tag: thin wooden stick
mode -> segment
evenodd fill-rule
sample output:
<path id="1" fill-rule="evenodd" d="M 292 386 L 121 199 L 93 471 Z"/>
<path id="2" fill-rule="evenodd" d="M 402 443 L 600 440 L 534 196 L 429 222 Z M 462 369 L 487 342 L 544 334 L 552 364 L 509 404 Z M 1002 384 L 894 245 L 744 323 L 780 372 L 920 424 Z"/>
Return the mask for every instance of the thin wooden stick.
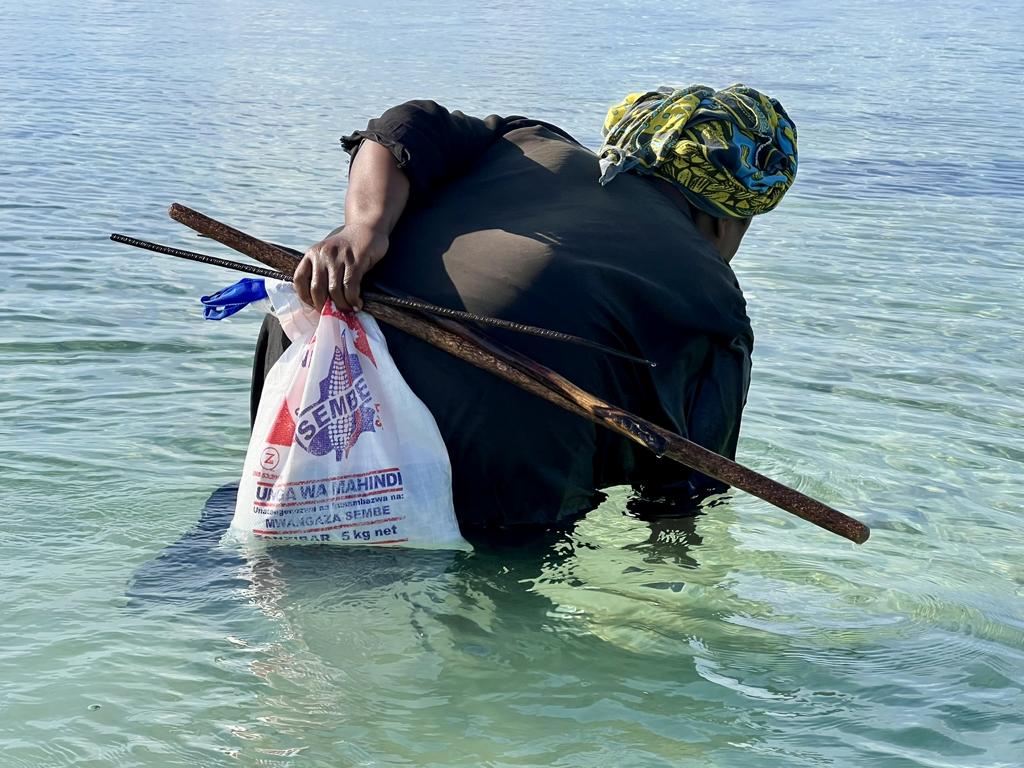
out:
<path id="1" fill-rule="evenodd" d="M 272 266 L 287 275 L 273 274 L 267 276 L 290 280 L 294 268 L 288 269 L 289 264 L 297 264 L 303 254 L 290 248 L 260 241 L 176 202 L 169 207 L 169 215 L 175 220 L 202 234 Z M 654 362 L 615 348 L 575 335 L 498 318 L 488 317 L 427 303 L 408 296 L 389 295 L 363 290 L 364 299 L 375 299 L 380 303 L 419 310 L 432 314 L 469 321 L 548 339 L 575 344 L 651 367 L 657 366 Z M 167 247 L 116 234 L 110 239 L 138 247 L 205 263 L 236 269 L 241 268 L 236 264 L 204 255 Z M 236 245 L 246 242 L 246 238 L 252 241 L 253 253 L 240 249 Z M 396 293 L 383 286 L 378 287 L 389 293 Z"/>
<path id="2" fill-rule="evenodd" d="M 574 344 L 635 362 L 643 366 L 656 367 L 650 360 L 579 336 L 509 321 L 500 317 L 490 317 L 434 304 L 409 296 L 397 296 L 395 291 L 378 286 L 389 293 L 362 291 L 362 297 L 375 300 L 380 303 L 452 318 L 517 333 Z M 159 244 L 115 232 L 110 237 L 114 242 L 153 252 L 210 265 L 222 267 L 291 283 L 294 275 L 276 270 L 216 257 Z M 277 246 L 286 251 L 284 246 Z"/>
<path id="3" fill-rule="evenodd" d="M 115 242 L 154 252 L 209 265 L 215 266 L 273 279 L 288 281 L 292 280 L 291 276 L 282 272 L 223 259 L 181 249 L 171 247 L 143 240 L 119 233 L 112 233 L 109 238 Z"/>
<path id="4" fill-rule="evenodd" d="M 864 524 L 821 502 L 711 451 L 685 438 L 613 405 L 583 390 L 559 374 L 457 322 L 438 317 L 426 316 L 367 299 L 363 306 L 371 315 L 563 408 L 614 431 L 662 456 L 758 497 L 781 509 L 859 544 L 868 540 L 871 531 Z M 259 240 L 176 204 L 171 206 L 172 218 L 290 276 L 298 262 L 298 258 L 282 248 Z"/>

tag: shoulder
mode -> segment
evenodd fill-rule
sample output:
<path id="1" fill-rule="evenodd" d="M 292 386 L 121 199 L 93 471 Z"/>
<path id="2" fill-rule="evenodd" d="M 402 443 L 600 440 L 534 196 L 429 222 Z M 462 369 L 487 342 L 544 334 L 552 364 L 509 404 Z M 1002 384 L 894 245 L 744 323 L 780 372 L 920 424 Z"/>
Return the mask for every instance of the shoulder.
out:
<path id="1" fill-rule="evenodd" d="M 550 122 L 516 115 L 502 118 L 492 115 L 486 119 L 497 119 L 501 121 L 502 131 L 506 134 L 514 131 L 526 129 L 534 129 L 534 132 L 543 134 L 550 138 L 560 140 L 585 148 L 583 144 L 573 137 L 569 132 Z"/>

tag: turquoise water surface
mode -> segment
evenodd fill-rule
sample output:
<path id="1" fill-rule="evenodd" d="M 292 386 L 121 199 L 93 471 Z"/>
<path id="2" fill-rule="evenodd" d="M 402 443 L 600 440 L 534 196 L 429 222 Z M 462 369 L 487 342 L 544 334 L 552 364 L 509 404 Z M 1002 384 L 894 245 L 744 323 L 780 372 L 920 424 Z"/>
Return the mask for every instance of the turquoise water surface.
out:
<path id="1" fill-rule="evenodd" d="M 1024 154 L 1021 137 L 1024 14 L 1012 5 L 776 2 L 437 3 L 217 0 L 157 3 L 35 0 L 0 7 L 0 393 L 0 570 L 0 768 L 56 766 L 1018 766 L 1024 763 L 1024 350 Z M 780 98 L 800 129 L 801 164 L 797 184 L 777 211 L 756 221 L 734 263 L 757 334 L 753 382 L 738 453 L 742 462 L 855 515 L 873 527 L 872 539 L 860 548 L 736 492 L 695 518 L 645 523 L 625 514 L 625 488 L 570 533 L 463 553 L 294 549 L 244 561 L 216 547 L 216 525 L 225 515 L 248 441 L 248 367 L 259 316 L 204 324 L 195 299 L 234 280 L 233 275 L 116 246 L 105 239 L 116 231 L 226 256 L 165 217 L 176 199 L 268 239 L 304 248 L 341 222 L 346 160 L 336 139 L 393 103 L 424 96 L 471 113 L 522 113 L 555 122 L 594 147 L 605 108 L 628 91 L 667 83 L 724 85 L 741 80 Z"/>

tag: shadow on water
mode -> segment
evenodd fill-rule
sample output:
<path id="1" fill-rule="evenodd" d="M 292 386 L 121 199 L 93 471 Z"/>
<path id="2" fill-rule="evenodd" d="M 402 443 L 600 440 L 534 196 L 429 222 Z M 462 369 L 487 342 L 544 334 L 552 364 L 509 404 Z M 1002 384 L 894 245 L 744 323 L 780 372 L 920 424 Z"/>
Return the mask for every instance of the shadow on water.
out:
<path id="1" fill-rule="evenodd" d="M 363 594 L 446 575 L 454 577 L 450 586 L 457 591 L 479 589 L 500 601 L 516 594 L 546 611 L 549 602 L 529 590 L 528 585 L 538 580 L 576 582 L 570 563 L 578 549 L 599 548 L 578 535 L 576 526 L 554 529 L 502 530 L 468 535 L 475 550 L 470 554 L 445 551 L 386 548 L 319 546 L 273 546 L 248 555 L 235 548 L 220 545 L 234 514 L 237 485 L 225 485 L 212 493 L 193 528 L 136 571 L 125 590 L 130 606 L 165 604 L 210 612 L 219 602 L 237 606 L 243 593 L 255 588 L 280 590 L 288 585 L 319 583 L 335 593 L 341 587 L 346 594 Z M 651 530 L 648 539 L 625 544 L 621 550 L 634 554 L 638 563 L 668 563 L 688 570 L 698 565 L 689 553 L 691 547 L 700 544 L 692 516 L 665 516 L 664 510 L 630 507 L 630 516 L 643 520 Z M 675 582 L 653 585 L 678 591 L 683 584 Z"/>
<path id="2" fill-rule="evenodd" d="M 435 575 L 445 569 L 452 562 L 452 553 L 404 549 L 315 546 L 287 546 L 269 547 L 247 555 L 239 549 L 220 544 L 234 514 L 237 484 L 220 487 L 209 497 L 195 526 L 134 574 L 125 590 L 130 604 L 136 608 L 144 604 L 174 604 L 187 609 L 200 609 L 207 613 L 218 602 L 238 604 L 244 591 L 268 587 L 271 583 L 279 585 L 320 582 L 356 593 L 385 588 L 395 583 Z"/>
<path id="3" fill-rule="evenodd" d="M 219 545 L 234 513 L 237 485 L 231 484 L 217 489 L 209 497 L 195 526 L 177 541 L 166 548 L 153 560 L 141 566 L 132 577 L 126 589 L 126 594 L 132 607 L 156 603 L 171 603 L 186 607 L 207 607 L 216 600 L 233 600 L 237 590 L 248 587 L 248 582 L 239 574 L 246 560 L 238 554 Z"/>

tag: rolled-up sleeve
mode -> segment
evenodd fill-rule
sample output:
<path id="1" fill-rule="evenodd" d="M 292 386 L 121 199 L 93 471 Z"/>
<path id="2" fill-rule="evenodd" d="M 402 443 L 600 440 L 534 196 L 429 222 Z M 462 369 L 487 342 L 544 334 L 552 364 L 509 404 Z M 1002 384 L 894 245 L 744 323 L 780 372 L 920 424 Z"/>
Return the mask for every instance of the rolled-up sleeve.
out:
<path id="1" fill-rule="evenodd" d="M 370 140 L 387 148 L 410 181 L 410 199 L 415 203 L 428 193 L 466 173 L 497 140 L 511 131 L 530 126 L 542 126 L 571 142 L 579 144 L 571 135 L 550 123 L 520 116 L 502 117 L 494 114 L 484 118 L 473 117 L 457 110 L 451 111 L 431 100 L 414 100 L 390 108 L 379 117 L 369 121 L 367 127 L 341 138 L 342 146 L 353 158 L 364 140 Z"/>
<path id="2" fill-rule="evenodd" d="M 369 139 L 387 148 L 409 180 L 413 197 L 421 196 L 466 172 L 506 129 L 508 122 L 523 118 L 504 118 L 494 115 L 482 119 L 447 109 L 433 101 L 415 100 L 393 107 L 377 118 L 370 120 L 366 128 L 343 137 L 341 141 L 345 150 L 354 157 L 363 141 Z"/>

